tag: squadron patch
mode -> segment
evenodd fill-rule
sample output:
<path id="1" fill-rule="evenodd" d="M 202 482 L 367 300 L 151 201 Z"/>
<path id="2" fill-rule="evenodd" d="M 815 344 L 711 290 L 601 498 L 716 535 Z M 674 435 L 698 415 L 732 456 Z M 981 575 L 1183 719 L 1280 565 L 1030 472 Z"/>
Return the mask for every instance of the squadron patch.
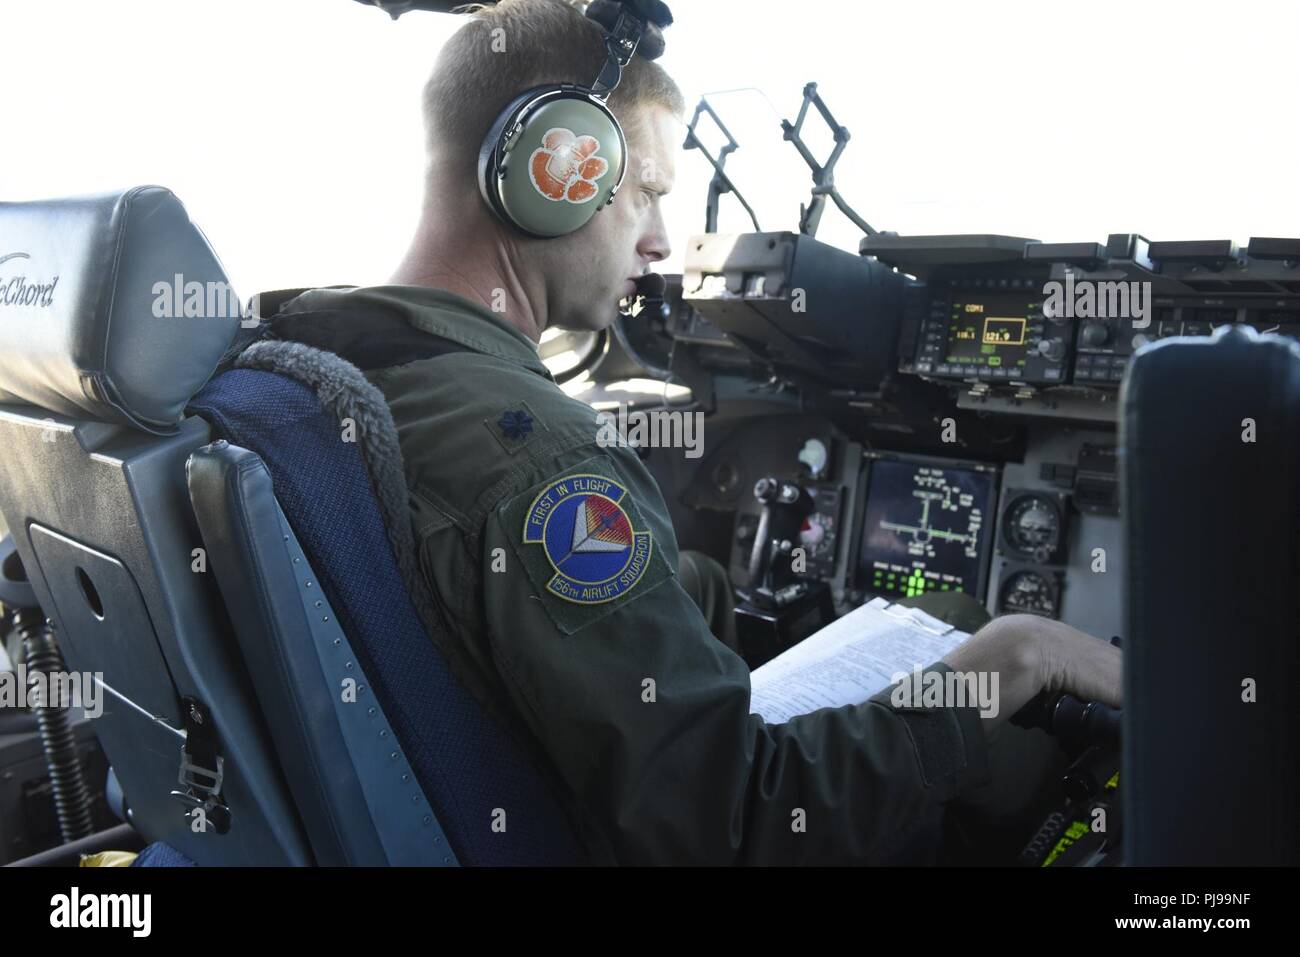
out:
<path id="1" fill-rule="evenodd" d="M 538 494 L 524 514 L 522 540 L 525 545 L 539 546 L 554 574 L 545 585 L 546 592 L 565 601 L 581 605 L 595 605 L 615 601 L 635 588 L 652 564 L 653 542 L 650 531 L 635 529 L 632 504 L 624 487 L 606 477 L 592 474 L 575 474 L 554 481 Z"/>

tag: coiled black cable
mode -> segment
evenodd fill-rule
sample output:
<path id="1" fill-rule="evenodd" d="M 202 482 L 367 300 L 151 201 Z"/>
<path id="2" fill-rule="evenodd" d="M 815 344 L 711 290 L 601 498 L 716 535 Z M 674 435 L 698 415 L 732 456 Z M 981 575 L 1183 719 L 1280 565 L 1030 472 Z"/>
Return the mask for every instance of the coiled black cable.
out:
<path id="1" fill-rule="evenodd" d="M 69 708 L 44 700 L 52 675 L 66 671 L 56 636 L 38 609 L 21 609 L 16 612 L 14 623 L 22 644 L 27 675 L 29 704 L 36 718 L 49 772 L 58 822 L 65 843 L 94 834 L 91 797 L 79 757 Z"/>

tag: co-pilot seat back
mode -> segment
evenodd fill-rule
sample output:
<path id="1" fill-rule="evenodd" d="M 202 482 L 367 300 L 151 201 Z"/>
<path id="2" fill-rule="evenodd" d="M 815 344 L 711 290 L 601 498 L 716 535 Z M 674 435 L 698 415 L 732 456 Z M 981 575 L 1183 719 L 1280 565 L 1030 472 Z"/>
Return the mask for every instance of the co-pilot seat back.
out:
<path id="1" fill-rule="evenodd" d="M 210 864 L 303 863 L 310 858 L 244 678 L 224 632 L 224 609 L 210 577 L 192 570 L 201 546 L 184 486 L 188 454 L 210 440 L 205 422 L 182 416 L 186 403 L 211 374 L 238 327 L 241 314 L 217 259 L 174 195 L 159 187 L 139 187 L 118 194 L 0 205 L 0 279 L 8 293 L 0 305 L 0 507 L 43 615 L 49 618 L 67 667 L 94 680 L 104 708 L 92 724 L 124 792 L 133 824 L 147 840 L 165 842 Z M 202 308 L 171 315 L 177 277 L 196 286 Z M 203 828 L 193 829 L 195 808 L 202 808 Z"/>

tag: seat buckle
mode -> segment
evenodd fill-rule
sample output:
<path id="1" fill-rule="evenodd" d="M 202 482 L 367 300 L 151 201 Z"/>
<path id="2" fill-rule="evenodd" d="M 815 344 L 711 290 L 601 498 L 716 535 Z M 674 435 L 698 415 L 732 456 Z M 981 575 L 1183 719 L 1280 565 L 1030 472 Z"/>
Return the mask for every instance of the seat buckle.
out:
<path id="1" fill-rule="evenodd" d="M 228 833 L 231 822 L 231 813 L 221 793 L 224 777 L 224 760 L 217 752 L 217 740 L 210 713 L 196 698 L 182 697 L 185 738 L 182 746 L 178 780 L 184 790 L 174 790 L 169 793 L 187 807 L 186 816 L 191 821 L 191 828 L 197 832 L 212 830 L 219 834 Z"/>

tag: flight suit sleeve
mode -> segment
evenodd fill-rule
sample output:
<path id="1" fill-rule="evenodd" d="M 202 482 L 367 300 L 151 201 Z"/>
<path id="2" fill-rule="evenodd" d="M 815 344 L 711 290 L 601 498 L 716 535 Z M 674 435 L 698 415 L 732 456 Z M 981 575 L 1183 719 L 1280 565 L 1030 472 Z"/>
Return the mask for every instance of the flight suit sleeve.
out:
<path id="1" fill-rule="evenodd" d="M 674 576 L 678 553 L 667 511 L 653 478 L 626 449 L 587 449 L 490 512 L 483 533 L 483 603 L 494 660 L 506 686 L 569 789 L 579 813 L 603 835 L 620 863 L 781 864 L 871 862 L 926 812 L 987 776 L 986 743 L 975 708 L 893 708 L 887 690 L 860 705 L 822 710 L 774 725 L 750 713 L 750 676 L 743 660 L 712 637 L 704 618 Z"/>

